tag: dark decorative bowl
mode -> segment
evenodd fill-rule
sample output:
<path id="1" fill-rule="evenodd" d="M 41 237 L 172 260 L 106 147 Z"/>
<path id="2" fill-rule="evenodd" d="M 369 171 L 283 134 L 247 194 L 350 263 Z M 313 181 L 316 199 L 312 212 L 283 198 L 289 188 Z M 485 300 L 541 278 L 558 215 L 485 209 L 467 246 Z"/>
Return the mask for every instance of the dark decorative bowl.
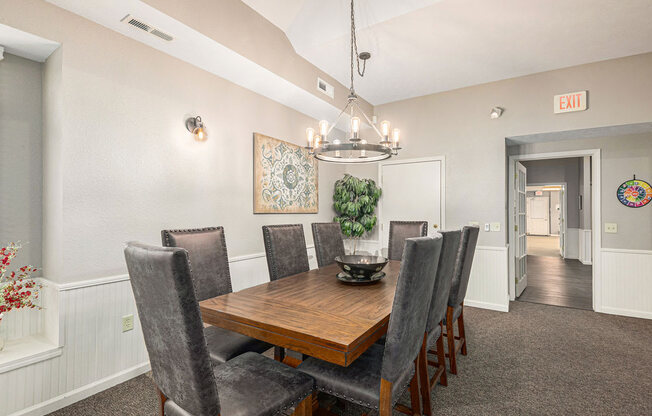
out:
<path id="1" fill-rule="evenodd" d="M 380 256 L 356 255 L 335 256 L 335 260 L 344 273 L 354 279 L 361 280 L 371 280 L 373 276 L 379 274 L 388 262 L 388 259 Z"/>

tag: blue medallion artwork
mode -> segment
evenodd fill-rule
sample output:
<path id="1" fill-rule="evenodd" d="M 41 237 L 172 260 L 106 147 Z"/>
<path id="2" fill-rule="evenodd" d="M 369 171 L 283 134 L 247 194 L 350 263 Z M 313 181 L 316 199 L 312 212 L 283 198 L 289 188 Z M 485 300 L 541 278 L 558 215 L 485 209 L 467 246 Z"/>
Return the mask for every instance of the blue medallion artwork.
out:
<path id="1" fill-rule="evenodd" d="M 318 170 L 317 163 L 303 147 L 260 134 L 254 133 L 254 213 L 318 213 Z"/>

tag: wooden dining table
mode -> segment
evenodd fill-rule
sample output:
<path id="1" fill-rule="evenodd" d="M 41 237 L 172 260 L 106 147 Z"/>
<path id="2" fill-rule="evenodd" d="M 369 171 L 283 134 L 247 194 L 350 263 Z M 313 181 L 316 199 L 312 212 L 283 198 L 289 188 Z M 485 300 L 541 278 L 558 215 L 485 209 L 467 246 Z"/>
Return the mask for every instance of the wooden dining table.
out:
<path id="1" fill-rule="evenodd" d="M 400 261 L 390 261 L 383 270 L 386 274 L 385 278 L 373 284 L 365 285 L 352 285 L 340 282 L 336 276 L 340 269 L 334 264 L 213 298 L 200 302 L 200 309 L 204 323 L 230 330 L 342 366 L 348 366 L 386 333 L 392 306 L 400 265 Z"/>

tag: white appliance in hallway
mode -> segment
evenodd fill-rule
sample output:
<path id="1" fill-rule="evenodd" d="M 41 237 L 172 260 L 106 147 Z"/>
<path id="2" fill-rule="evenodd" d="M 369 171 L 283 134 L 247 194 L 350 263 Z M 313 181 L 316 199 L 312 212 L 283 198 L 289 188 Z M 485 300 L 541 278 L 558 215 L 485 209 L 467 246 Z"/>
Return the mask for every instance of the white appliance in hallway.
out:
<path id="1" fill-rule="evenodd" d="M 550 198 L 546 196 L 527 197 L 527 224 L 528 234 L 535 235 L 550 235 L 550 222 L 549 218 L 550 210 Z"/>
<path id="2" fill-rule="evenodd" d="M 429 225 L 429 235 L 435 229 L 441 229 L 445 228 L 444 209 L 445 164 L 443 156 L 430 158 L 384 162 L 379 163 L 379 184 L 383 192 L 379 204 L 380 242 L 384 254 L 388 244 L 389 238 L 389 222 L 400 220 L 406 221 L 427 220 Z"/>

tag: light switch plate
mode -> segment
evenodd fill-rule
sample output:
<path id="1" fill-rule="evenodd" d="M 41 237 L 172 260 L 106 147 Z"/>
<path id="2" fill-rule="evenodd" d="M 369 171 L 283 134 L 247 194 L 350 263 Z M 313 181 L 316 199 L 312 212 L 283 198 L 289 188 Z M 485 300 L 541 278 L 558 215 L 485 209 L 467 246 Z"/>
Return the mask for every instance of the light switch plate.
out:
<path id="1" fill-rule="evenodd" d="M 484 230 L 485 232 L 489 232 L 490 230 L 490 225 L 489 223 L 485 223 L 484 226 Z"/>
<path id="2" fill-rule="evenodd" d="M 501 229 L 501 224 L 498 222 L 494 222 L 490 224 L 490 228 L 491 232 L 499 232 Z"/>
<path id="3" fill-rule="evenodd" d="M 606 223 L 604 224 L 605 228 L 605 233 L 617 233 L 617 224 L 615 223 Z"/>
<path id="4" fill-rule="evenodd" d="M 134 329 L 134 318 L 133 314 L 131 314 L 122 317 L 122 332 L 126 332 Z"/>

